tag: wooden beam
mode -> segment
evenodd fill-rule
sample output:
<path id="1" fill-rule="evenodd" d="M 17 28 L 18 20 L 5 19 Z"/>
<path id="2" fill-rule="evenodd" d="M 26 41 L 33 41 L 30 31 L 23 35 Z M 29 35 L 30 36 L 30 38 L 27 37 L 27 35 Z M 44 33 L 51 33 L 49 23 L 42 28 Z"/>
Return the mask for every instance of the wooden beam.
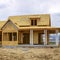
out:
<path id="1" fill-rule="evenodd" d="M 17 32 L 17 40 L 18 42 L 18 30 Z M 19 43 L 17 43 L 17 44 L 18 44 Z"/>
<path id="2" fill-rule="evenodd" d="M 48 34 L 47 30 L 44 30 L 45 37 L 44 44 L 45 45 L 49 44 L 48 43 Z"/>
<path id="3" fill-rule="evenodd" d="M 59 41 L 58 30 L 56 30 L 56 45 L 58 46 L 59 45 Z"/>
<path id="4" fill-rule="evenodd" d="M 33 30 L 30 30 L 30 45 L 33 45 Z"/>

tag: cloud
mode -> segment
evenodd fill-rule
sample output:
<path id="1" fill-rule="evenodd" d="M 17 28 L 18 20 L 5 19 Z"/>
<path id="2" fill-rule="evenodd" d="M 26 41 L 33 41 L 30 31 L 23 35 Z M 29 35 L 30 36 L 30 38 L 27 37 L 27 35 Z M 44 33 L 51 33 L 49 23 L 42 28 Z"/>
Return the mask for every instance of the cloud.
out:
<path id="1" fill-rule="evenodd" d="M 30 14 L 43 14 L 50 13 L 51 15 L 52 22 L 56 22 L 51 24 L 54 26 L 59 26 L 60 24 L 55 23 L 57 22 L 60 22 L 60 17 L 59 19 L 60 15 L 55 14 L 57 15 L 52 14 L 55 13 L 60 13 L 60 0 L 0 0 L 0 19 L 3 20 L 7 19 L 9 17 L 7 16 L 13 15 L 17 15 Z M 57 18 L 58 18 L 58 19 L 57 20 Z"/>
<path id="2" fill-rule="evenodd" d="M 14 15 L 15 13 L 26 14 L 30 14 L 28 13 L 32 14 L 36 14 L 35 13 L 37 14 L 40 13 L 38 14 L 43 13 L 55 13 L 60 12 L 60 7 L 59 9 L 60 3 L 59 5 L 59 0 L 52 0 L 54 1 L 50 0 L 8 0 L 4 1 L 6 0 L 1 0 L 0 4 L 1 2 L 0 6 L 0 10 L 4 11 L 5 8 L 5 10 L 6 14 L 8 10 L 10 13 L 8 14 L 13 14 Z M 5 13 L 0 13 L 3 14 Z M 6 10 L 7 10 L 7 11 L 6 12 Z"/>
<path id="3" fill-rule="evenodd" d="M 56 27 L 54 26 L 59 27 L 60 27 L 60 13 L 54 13 L 56 14 L 51 14 L 51 20 L 52 26 Z"/>

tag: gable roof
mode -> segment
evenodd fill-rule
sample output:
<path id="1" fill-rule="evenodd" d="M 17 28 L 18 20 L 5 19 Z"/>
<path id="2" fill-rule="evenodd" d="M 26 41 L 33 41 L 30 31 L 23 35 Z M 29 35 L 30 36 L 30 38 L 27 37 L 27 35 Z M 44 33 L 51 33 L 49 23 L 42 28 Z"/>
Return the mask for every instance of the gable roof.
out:
<path id="1" fill-rule="evenodd" d="M 0 31 L 1 29 L 6 22 L 7 21 L 0 21 Z"/>
<path id="2" fill-rule="evenodd" d="M 0 31 L 5 25 L 9 21 L 11 21 L 14 26 L 17 27 L 18 30 L 20 30 L 23 29 L 24 30 L 24 29 L 50 29 L 51 28 L 51 29 L 59 29 L 60 30 L 60 28 L 57 28 L 57 27 L 51 27 L 50 14 L 40 14 L 40 15 L 21 15 L 21 16 L 9 16 L 8 20 L 7 21 L 0 21 Z M 49 19 L 48 19 L 48 24 L 49 24 L 49 26 L 40 26 L 40 27 L 37 27 L 37 26 L 31 26 L 27 22 L 31 23 L 29 21 L 30 21 L 30 18 L 41 18 L 41 16 L 47 16 Z M 24 25 L 23 22 L 27 24 Z M 23 24 L 23 26 L 21 26 Z M 47 20 L 46 20 L 47 21 Z M 43 25 L 43 24 L 42 24 Z M 25 25 L 26 25 L 26 26 Z M 25 27 L 24 26 L 25 26 Z"/>
<path id="3" fill-rule="evenodd" d="M 6 24 L 2 24 L 4 25 L 0 28 L 3 29 L 5 25 L 9 22 L 11 22 L 16 29 L 18 29 L 18 27 L 10 20 L 8 20 L 4 23 Z"/>
<path id="4" fill-rule="evenodd" d="M 30 24 L 29 20 L 30 22 L 30 18 L 41 18 L 43 16 L 48 16 L 49 20 L 48 18 L 48 23 L 46 24 L 51 25 L 50 18 L 50 14 L 40 14 L 38 15 L 27 15 L 15 16 L 9 16 L 9 18 L 8 19 L 12 21 L 19 29 L 21 25 L 22 27 L 22 25 L 25 26 L 29 26 Z M 42 25 L 43 25 L 43 24 L 42 23 Z"/>

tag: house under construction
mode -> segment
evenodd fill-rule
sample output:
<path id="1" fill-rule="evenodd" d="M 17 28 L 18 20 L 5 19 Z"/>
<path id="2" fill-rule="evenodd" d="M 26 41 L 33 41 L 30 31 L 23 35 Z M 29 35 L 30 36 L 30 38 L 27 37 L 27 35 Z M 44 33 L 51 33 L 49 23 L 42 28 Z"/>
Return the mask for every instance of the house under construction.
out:
<path id="1" fill-rule="evenodd" d="M 49 45 L 47 46 L 51 45 L 54 45 L 59 46 L 59 36 L 60 28 L 56 27 L 52 27 L 51 25 L 51 21 L 50 14 L 41 14 L 39 15 L 28 15 L 16 16 L 12 16 L 8 17 L 7 21 L 0 21 L 0 44 L 3 46 L 10 46 L 25 45 L 44 45 L 42 46 Z M 53 37 L 51 38 L 51 34 Z M 54 42 L 52 42 L 52 41 L 54 40 Z M 50 40 L 51 40 L 52 40 L 51 42 Z M 54 36 L 54 39 L 53 38 Z"/>

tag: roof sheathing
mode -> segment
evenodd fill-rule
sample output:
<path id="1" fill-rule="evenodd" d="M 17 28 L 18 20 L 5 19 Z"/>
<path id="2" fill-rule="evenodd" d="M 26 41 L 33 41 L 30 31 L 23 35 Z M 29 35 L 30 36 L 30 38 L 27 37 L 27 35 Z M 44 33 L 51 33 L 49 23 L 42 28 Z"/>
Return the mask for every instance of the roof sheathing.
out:
<path id="1" fill-rule="evenodd" d="M 21 25 L 22 26 L 30 26 L 30 22 L 29 24 L 28 19 L 30 21 L 29 17 L 30 18 L 41 18 L 41 16 L 48 16 L 49 18 L 49 25 L 51 25 L 50 16 L 50 14 L 42 14 L 38 15 L 27 15 L 15 16 L 11 16 L 7 19 L 10 19 L 19 29 Z M 27 21 L 26 22 L 26 20 L 27 20 Z M 24 25 L 24 23 L 25 23 L 25 24 Z"/>

